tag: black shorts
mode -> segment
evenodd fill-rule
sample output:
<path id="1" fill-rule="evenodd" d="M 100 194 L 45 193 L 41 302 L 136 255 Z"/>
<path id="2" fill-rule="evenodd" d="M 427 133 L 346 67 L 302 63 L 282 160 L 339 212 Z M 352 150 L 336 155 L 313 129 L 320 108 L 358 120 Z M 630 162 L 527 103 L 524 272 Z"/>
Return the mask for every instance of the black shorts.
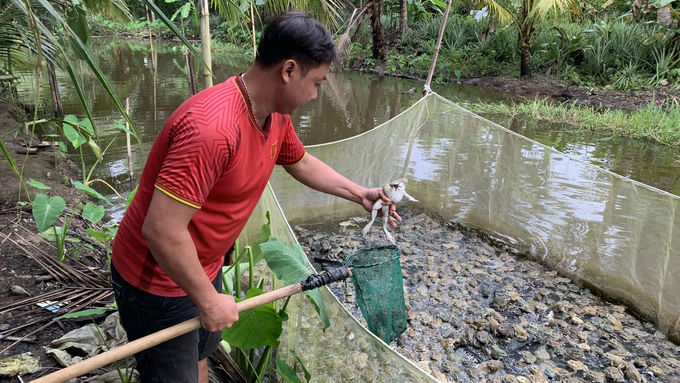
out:
<path id="1" fill-rule="evenodd" d="M 143 337 L 200 315 L 198 308 L 188 296 L 180 297 L 161 297 L 138 289 L 124 280 L 111 264 L 111 279 L 122 324 L 130 341 Z M 217 348 L 221 339 L 221 332 L 209 332 L 199 329 L 135 354 L 136 366 L 142 383 L 189 383 L 198 381 L 198 361 L 209 357 Z M 220 272 L 213 282 L 216 290 L 221 293 L 222 285 Z"/>

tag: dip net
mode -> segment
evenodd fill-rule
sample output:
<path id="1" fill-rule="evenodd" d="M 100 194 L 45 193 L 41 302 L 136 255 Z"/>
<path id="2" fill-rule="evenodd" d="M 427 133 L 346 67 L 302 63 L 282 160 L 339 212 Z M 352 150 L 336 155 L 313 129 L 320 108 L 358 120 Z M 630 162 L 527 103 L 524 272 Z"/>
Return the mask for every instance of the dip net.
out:
<path id="1" fill-rule="evenodd" d="M 389 343 L 403 333 L 407 326 L 406 310 L 403 289 L 403 280 L 398 248 L 394 246 L 384 246 L 357 251 L 347 257 L 343 263 L 351 269 L 352 279 L 355 289 L 356 299 L 369 330 L 385 342 Z"/>

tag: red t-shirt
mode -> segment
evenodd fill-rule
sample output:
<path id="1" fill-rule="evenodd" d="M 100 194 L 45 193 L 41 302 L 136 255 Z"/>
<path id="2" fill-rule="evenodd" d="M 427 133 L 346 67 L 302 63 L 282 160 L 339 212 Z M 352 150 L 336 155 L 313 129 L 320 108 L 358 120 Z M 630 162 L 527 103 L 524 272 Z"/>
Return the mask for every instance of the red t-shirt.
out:
<path id="1" fill-rule="evenodd" d="M 223 83 L 200 92 L 185 102 L 172 114 L 153 145 L 143 171 L 137 193 L 125 214 L 113 242 L 112 261 L 117 270 L 126 281 L 144 291 L 166 297 L 187 295 L 184 291 L 171 280 L 159 266 L 150 252 L 141 231 L 155 187 L 180 202 L 199 209 L 190 222 L 188 228 L 197 250 L 198 256 L 208 277 L 214 279 L 222 266 L 225 254 L 234 243 L 255 207 L 269 179 L 275 164 L 292 165 L 304 158 L 305 150 L 296 134 L 288 115 L 271 114 L 263 131 L 258 128 L 247 96 L 239 76 L 235 76 Z"/>

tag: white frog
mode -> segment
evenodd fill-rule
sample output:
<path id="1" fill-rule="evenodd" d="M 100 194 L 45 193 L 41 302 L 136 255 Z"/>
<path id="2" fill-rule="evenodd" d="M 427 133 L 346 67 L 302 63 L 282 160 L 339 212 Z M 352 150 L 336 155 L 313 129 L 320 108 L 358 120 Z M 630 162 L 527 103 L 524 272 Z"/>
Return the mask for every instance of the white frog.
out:
<path id="1" fill-rule="evenodd" d="M 418 202 L 417 200 L 406 193 L 405 188 L 407 184 L 407 179 L 401 178 L 387 184 L 383 188 L 384 194 L 395 204 L 399 203 L 404 197 L 411 201 Z M 374 204 L 372 209 L 370 222 L 365 227 L 361 233 L 366 236 L 372 225 L 377 215 L 378 210 L 382 210 L 383 230 L 387 238 L 392 244 L 396 243 L 394 239 L 387 229 L 388 221 L 391 217 L 389 215 L 389 205 L 383 205 L 382 200 L 379 198 Z"/>

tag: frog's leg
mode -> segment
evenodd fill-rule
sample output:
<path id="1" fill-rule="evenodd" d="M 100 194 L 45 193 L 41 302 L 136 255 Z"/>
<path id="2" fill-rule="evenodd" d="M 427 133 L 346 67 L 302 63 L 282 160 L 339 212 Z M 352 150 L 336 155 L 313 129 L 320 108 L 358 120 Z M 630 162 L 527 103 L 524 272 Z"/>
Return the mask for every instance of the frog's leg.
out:
<path id="1" fill-rule="evenodd" d="M 378 210 L 382 208 L 383 208 L 382 202 L 379 198 L 375 203 L 372 210 L 371 215 L 371 219 L 367 225 L 365 227 L 362 232 L 363 236 L 366 236 L 374 221 L 377 215 Z"/>
<path id="2" fill-rule="evenodd" d="M 388 231 L 387 228 L 389 218 L 390 220 L 389 211 L 389 206 L 382 206 L 381 211 L 382 209 L 383 230 L 386 235 L 387 239 L 393 244 L 396 244 L 396 241 Z M 374 212 L 378 212 L 376 211 L 374 210 Z"/>

